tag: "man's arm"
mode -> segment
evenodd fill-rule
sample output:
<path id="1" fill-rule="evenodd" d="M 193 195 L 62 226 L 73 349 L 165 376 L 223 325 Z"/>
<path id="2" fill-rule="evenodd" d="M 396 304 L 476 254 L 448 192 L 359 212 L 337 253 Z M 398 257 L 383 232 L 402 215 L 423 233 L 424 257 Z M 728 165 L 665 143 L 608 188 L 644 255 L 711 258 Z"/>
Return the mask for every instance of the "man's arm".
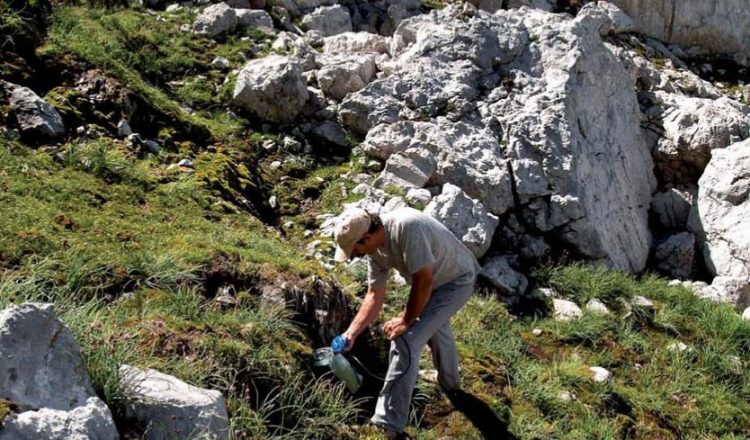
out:
<path id="1" fill-rule="evenodd" d="M 394 339 L 403 334 L 414 321 L 420 316 L 432 293 L 432 266 L 426 266 L 413 274 L 412 275 L 412 284 L 409 298 L 404 311 L 401 316 L 388 321 L 383 327 L 385 335 L 390 339 Z"/>
<path id="2" fill-rule="evenodd" d="M 382 309 L 385 297 L 385 289 L 369 287 L 367 292 L 361 305 L 358 311 L 347 330 L 344 334 L 347 340 L 347 345 L 344 351 L 350 351 L 354 341 L 358 336 L 379 314 Z"/>

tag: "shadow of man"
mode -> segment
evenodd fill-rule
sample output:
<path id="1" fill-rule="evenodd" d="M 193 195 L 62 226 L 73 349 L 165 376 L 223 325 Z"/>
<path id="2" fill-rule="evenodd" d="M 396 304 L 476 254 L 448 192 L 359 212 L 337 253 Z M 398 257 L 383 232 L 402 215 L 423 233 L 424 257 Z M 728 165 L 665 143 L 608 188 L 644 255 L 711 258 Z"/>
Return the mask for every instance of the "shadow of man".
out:
<path id="1" fill-rule="evenodd" d="M 508 424 L 499 418 L 491 408 L 485 402 L 473 395 L 462 390 L 457 390 L 447 394 L 448 398 L 456 410 L 462 413 L 480 432 L 485 439 L 500 440 L 517 440 L 517 437 L 508 431 Z"/>

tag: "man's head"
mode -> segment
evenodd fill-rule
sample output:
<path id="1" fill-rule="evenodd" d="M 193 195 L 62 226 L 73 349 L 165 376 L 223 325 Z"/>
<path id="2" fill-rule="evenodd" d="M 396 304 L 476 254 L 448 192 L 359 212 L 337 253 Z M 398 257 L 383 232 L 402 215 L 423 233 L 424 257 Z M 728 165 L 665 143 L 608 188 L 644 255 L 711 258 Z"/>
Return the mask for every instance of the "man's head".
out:
<path id="1" fill-rule="evenodd" d="M 359 208 L 349 210 L 342 214 L 334 229 L 334 238 L 337 244 L 334 260 L 338 262 L 343 262 L 355 257 L 359 257 L 368 254 L 373 253 L 381 244 L 377 234 L 382 225 L 378 216 L 369 213 L 363 209 Z"/>

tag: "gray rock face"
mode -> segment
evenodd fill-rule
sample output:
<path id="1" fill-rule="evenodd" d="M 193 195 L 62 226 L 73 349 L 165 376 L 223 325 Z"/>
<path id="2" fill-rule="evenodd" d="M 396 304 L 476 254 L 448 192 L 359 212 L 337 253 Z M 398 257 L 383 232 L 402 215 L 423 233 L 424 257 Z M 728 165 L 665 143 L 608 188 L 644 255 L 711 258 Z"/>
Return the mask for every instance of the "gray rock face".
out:
<path id="1" fill-rule="evenodd" d="M 2 395 L 20 408 L 20 413 L 9 415 L 4 422 L 4 429 L 0 430 L 0 439 L 100 439 L 117 439 L 118 435 L 108 408 L 95 394 L 77 343 L 71 331 L 55 316 L 52 304 L 27 303 L 0 311 L 0 388 Z"/>
<path id="2" fill-rule="evenodd" d="M 156 440 L 172 438 L 185 438 L 209 440 L 230 438 L 230 428 L 223 396 L 219 391 L 203 389 L 192 386 L 176 378 L 151 369 L 145 371 L 123 364 L 120 368 L 120 383 L 130 399 L 128 406 L 128 416 L 134 418 L 146 426 L 145 439 Z"/>
<path id="3" fill-rule="evenodd" d="M 714 150 L 710 161 L 699 181 L 699 191 L 690 214 L 689 228 L 696 233 L 708 269 L 715 275 L 744 279 L 746 284 L 750 284 L 750 217 L 750 139 L 720 150 Z"/>
<path id="4" fill-rule="evenodd" d="M 206 7 L 196 19 L 192 26 L 193 33 L 205 34 L 213 37 L 233 29 L 238 25 L 238 19 L 235 10 L 225 3 L 219 3 Z"/>
<path id="5" fill-rule="evenodd" d="M 274 27 L 272 17 L 264 10 L 236 9 L 235 12 L 237 17 L 238 25 L 242 27 L 259 27 L 269 29 L 273 29 Z"/>
<path id="6" fill-rule="evenodd" d="M 679 44 L 686 47 L 698 46 L 711 53 L 722 54 L 735 54 L 738 60 L 747 63 L 750 59 L 750 29 L 747 25 L 750 20 L 750 10 L 745 0 L 725 0 L 718 2 L 708 2 L 701 0 L 648 0 L 611 0 L 636 21 L 639 31 L 658 39 Z"/>
<path id="7" fill-rule="evenodd" d="M 5 81 L 0 81 L 0 89 L 4 89 L 5 93 L 9 94 L 9 101 L 11 109 L 15 115 L 22 133 L 30 135 L 51 138 L 64 134 L 65 128 L 60 114 L 44 100 L 34 93 L 31 89 L 13 84 Z"/>
<path id="8" fill-rule="evenodd" d="M 604 1 L 593 3 L 588 3 L 579 11 L 578 16 L 588 20 L 592 20 L 596 21 L 598 30 L 601 35 L 606 35 L 610 33 L 617 34 L 627 32 L 633 32 L 635 29 L 635 24 L 633 20 L 619 8 L 615 4 Z"/>
<path id="9" fill-rule="evenodd" d="M 446 183 L 440 195 L 436 196 L 425 209 L 425 213 L 437 219 L 459 238 L 474 254 L 478 258 L 484 255 L 489 248 L 495 230 L 498 224 L 497 217 L 487 212 L 481 203 L 468 197 L 459 187 Z"/>
<path id="10" fill-rule="evenodd" d="M 493 15 L 477 10 L 465 15 L 461 8 L 451 7 L 403 21 L 394 34 L 391 42 L 392 69 L 384 69 L 386 75 L 345 98 L 339 109 L 342 122 L 355 131 L 367 134 L 363 150 L 386 161 L 394 153 L 418 146 L 431 152 L 438 164 L 429 184 L 453 183 L 498 217 L 512 208 L 524 222 L 529 236 L 555 235 L 587 257 L 608 261 L 613 267 L 634 272 L 644 269 L 652 240 L 647 227 L 647 212 L 654 183 L 650 153 L 640 129 L 640 112 L 634 91 L 634 79 L 601 40 L 596 23 L 590 19 L 575 20 L 534 10 L 498 11 Z"/>
<path id="11" fill-rule="evenodd" d="M 498 256 L 490 259 L 482 268 L 480 275 L 490 281 L 495 287 L 499 289 L 501 295 L 511 297 L 519 297 L 524 295 L 528 286 L 528 281 L 525 276 L 511 267 L 508 256 Z"/>
<path id="12" fill-rule="evenodd" d="M 651 209 L 660 226 L 669 229 L 684 230 L 686 226 L 694 195 L 697 190 L 686 191 L 675 188 L 660 192 L 655 194 L 651 202 Z"/>
<path id="13" fill-rule="evenodd" d="M 303 79 L 301 70 L 295 62 L 284 56 L 273 55 L 265 58 L 249 61 L 239 73 L 233 95 L 233 99 L 235 104 L 246 109 L 256 116 L 266 121 L 277 123 L 287 123 L 292 121 L 303 108 L 309 96 L 308 91 Z"/>
<path id="14" fill-rule="evenodd" d="M 352 31 L 352 26 L 351 17 L 347 9 L 339 5 L 334 6 L 320 7 L 311 13 L 302 18 L 302 25 L 308 30 L 312 30 L 319 31 L 325 37 L 331 36 Z"/>
<path id="15" fill-rule="evenodd" d="M 436 170 L 436 162 L 434 158 L 428 150 L 421 148 L 410 148 L 404 151 L 394 154 L 390 156 L 386 164 L 385 168 L 374 182 L 374 186 L 382 188 L 395 187 L 399 189 L 421 188 L 427 183 Z"/>
<path id="16" fill-rule="evenodd" d="M 349 55 L 334 55 L 318 56 L 316 59 L 317 63 L 323 65 L 316 74 L 318 83 L 325 95 L 334 99 L 339 100 L 343 99 L 348 94 L 362 89 L 374 78 L 376 71 L 376 55 L 372 54 L 353 54 Z"/>
<path id="17" fill-rule="evenodd" d="M 701 173 L 710 159 L 712 150 L 723 148 L 750 137 L 750 108 L 727 98 L 715 100 L 689 97 L 661 92 L 655 92 L 656 101 L 661 108 L 661 112 L 657 117 L 658 122 L 647 133 L 651 134 L 650 139 L 656 166 L 663 179 L 672 182 L 694 181 Z"/>
<path id="18" fill-rule="evenodd" d="M 665 240 L 657 245 L 654 250 L 654 259 L 656 263 L 656 269 L 668 276 L 672 278 L 689 279 L 691 274 L 694 262 L 695 237 L 692 233 L 684 232 L 670 236 Z"/>
<path id="19" fill-rule="evenodd" d="M 372 53 L 379 53 L 383 54 L 388 53 L 389 46 L 389 42 L 388 38 L 375 34 L 363 32 L 347 32 L 337 35 L 324 38 L 324 52 L 329 53 L 336 54 L 357 52 Z"/>

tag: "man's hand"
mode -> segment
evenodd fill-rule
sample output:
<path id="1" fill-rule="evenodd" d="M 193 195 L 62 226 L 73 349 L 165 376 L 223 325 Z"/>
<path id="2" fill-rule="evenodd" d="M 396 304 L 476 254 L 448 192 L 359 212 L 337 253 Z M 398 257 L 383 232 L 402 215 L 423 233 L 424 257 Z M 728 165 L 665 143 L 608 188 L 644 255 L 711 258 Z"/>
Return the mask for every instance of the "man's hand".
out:
<path id="1" fill-rule="evenodd" d="M 346 339 L 346 344 L 343 350 L 343 352 L 349 352 L 353 347 L 355 339 L 348 331 L 341 335 Z"/>
<path id="2" fill-rule="evenodd" d="M 393 340 L 402 335 L 408 328 L 407 324 L 403 320 L 400 316 L 387 321 L 383 326 L 384 333 L 388 339 Z"/>

